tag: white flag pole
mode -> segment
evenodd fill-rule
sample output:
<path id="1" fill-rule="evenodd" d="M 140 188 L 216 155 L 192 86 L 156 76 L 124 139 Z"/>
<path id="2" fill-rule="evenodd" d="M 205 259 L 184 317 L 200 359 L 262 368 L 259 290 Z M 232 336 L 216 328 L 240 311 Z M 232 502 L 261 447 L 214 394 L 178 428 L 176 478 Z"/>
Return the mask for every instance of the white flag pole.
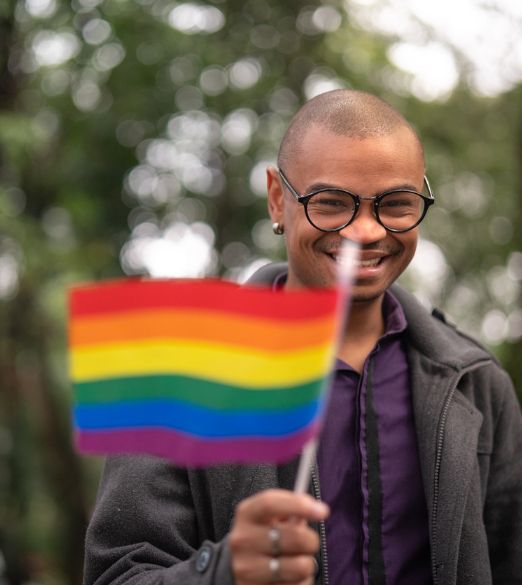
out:
<path id="1" fill-rule="evenodd" d="M 294 493 L 305 493 L 307 492 L 318 446 L 317 438 L 313 438 L 304 447 L 300 458 L 299 465 L 294 486 Z"/>
<path id="2" fill-rule="evenodd" d="M 347 297 L 349 293 L 355 272 L 357 260 L 359 256 L 359 244 L 347 240 L 343 240 L 340 254 L 337 260 L 337 284 L 339 291 L 339 298 L 337 310 L 337 328 L 336 351 L 341 341 L 347 318 Z M 314 437 L 304 447 L 301 455 L 294 488 L 294 493 L 303 493 L 307 492 L 318 446 L 318 438 Z M 329 385 L 329 376 L 324 380 L 324 384 Z"/>

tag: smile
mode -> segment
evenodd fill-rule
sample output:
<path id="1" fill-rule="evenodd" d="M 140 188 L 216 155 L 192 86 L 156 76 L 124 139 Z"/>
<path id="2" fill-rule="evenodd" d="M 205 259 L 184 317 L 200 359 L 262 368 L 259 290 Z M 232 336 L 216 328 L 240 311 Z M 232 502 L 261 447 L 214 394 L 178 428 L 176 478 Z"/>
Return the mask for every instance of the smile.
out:
<path id="1" fill-rule="evenodd" d="M 377 257 L 379 258 L 368 259 L 355 261 L 355 268 L 369 268 L 377 266 L 383 261 L 384 257 Z M 338 253 L 330 253 L 328 254 L 334 261 L 338 261 L 339 257 Z"/>
<path id="2" fill-rule="evenodd" d="M 382 260 L 382 258 L 374 258 L 376 259 L 366 260 L 360 260 L 355 262 L 356 267 L 373 267 L 379 265 Z"/>

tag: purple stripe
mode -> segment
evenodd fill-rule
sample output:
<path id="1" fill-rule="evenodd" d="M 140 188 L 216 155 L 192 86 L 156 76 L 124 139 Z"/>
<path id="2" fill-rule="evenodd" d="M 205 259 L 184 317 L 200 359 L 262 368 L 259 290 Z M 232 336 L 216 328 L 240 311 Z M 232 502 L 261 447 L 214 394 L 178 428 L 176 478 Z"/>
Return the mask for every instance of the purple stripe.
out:
<path id="1" fill-rule="evenodd" d="M 167 459 L 180 466 L 195 467 L 224 463 L 247 463 L 270 462 L 277 463 L 286 461 L 299 454 L 306 442 L 317 435 L 319 422 L 315 421 L 306 427 L 295 433 L 279 437 L 256 437 L 240 439 L 204 439 L 171 430 L 151 428 L 145 429 L 124 429 L 113 431 L 87 431 L 81 430 L 76 432 L 76 445 L 79 451 L 89 454 L 107 455 L 116 454 L 149 454 Z"/>

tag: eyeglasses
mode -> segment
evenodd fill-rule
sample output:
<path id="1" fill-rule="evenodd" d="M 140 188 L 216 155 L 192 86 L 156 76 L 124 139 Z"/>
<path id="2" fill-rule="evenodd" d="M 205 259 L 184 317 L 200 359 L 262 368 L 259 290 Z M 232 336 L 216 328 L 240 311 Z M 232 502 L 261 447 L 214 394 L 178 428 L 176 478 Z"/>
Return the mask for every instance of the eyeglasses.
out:
<path id="1" fill-rule="evenodd" d="M 424 180 L 428 196 L 422 194 L 410 189 L 397 189 L 385 192 L 373 197 L 362 197 L 343 189 L 333 188 L 321 188 L 304 195 L 299 194 L 286 177 L 283 171 L 279 169 L 279 174 L 283 183 L 293 195 L 304 207 L 306 216 L 311 225 L 321 231 L 328 232 L 338 231 L 348 226 L 355 218 L 360 207 L 361 200 L 372 201 L 375 218 L 386 230 L 396 233 L 406 232 L 416 227 L 424 218 L 429 208 L 434 202 L 434 197 L 426 176 Z"/>

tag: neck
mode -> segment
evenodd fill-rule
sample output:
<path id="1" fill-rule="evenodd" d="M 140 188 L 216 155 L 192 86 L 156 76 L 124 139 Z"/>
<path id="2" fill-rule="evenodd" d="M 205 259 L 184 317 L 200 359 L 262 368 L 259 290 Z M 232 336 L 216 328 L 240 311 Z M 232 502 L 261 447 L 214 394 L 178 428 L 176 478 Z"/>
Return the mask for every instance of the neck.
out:
<path id="1" fill-rule="evenodd" d="M 349 336 L 360 337 L 364 337 L 376 335 L 380 337 L 384 331 L 384 321 L 382 311 L 383 295 L 377 299 L 369 301 L 352 301 L 350 310 L 347 321 L 345 332 L 345 338 Z"/>
<path id="2" fill-rule="evenodd" d="M 366 359 L 375 346 L 378 340 L 384 332 L 384 321 L 382 313 L 382 309 L 383 295 L 377 299 L 369 301 L 356 301 L 352 302 L 351 307 L 339 353 L 339 357 L 358 371 L 362 371 L 363 366 Z"/>

